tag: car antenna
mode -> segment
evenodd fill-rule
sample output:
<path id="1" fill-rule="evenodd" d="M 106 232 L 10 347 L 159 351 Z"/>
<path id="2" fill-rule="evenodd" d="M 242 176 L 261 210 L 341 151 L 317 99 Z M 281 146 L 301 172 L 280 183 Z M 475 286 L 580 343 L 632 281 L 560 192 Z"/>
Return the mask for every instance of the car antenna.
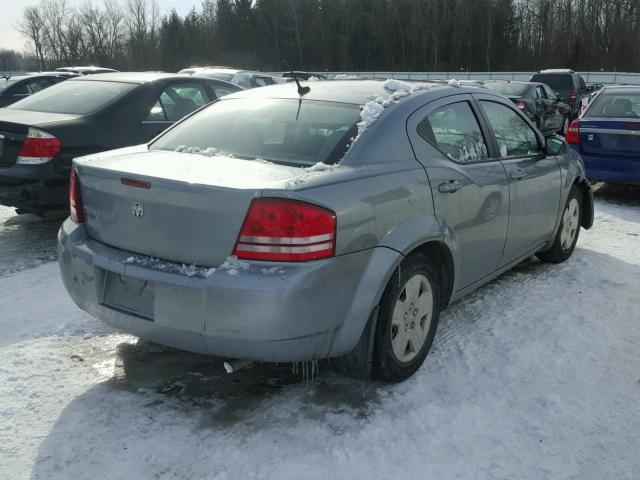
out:
<path id="1" fill-rule="evenodd" d="M 282 60 L 285 65 L 290 71 L 290 73 L 297 85 L 298 93 L 300 97 L 301 97 L 305 95 L 310 92 L 311 88 L 307 86 L 302 87 L 297 76 L 293 70 L 286 61 L 284 59 Z"/>

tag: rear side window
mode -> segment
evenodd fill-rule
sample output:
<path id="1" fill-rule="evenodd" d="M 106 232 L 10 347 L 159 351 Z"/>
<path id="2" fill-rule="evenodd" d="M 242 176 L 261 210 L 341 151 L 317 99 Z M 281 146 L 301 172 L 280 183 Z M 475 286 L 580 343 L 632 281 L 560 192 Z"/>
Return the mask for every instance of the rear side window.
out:
<path id="1" fill-rule="evenodd" d="M 92 113 L 123 96 L 137 86 L 135 84 L 103 81 L 77 81 L 73 80 L 60 83 L 45 89 L 8 107 L 10 109 L 81 115 Z"/>
<path id="2" fill-rule="evenodd" d="M 532 156 L 541 154 L 542 150 L 538 143 L 537 137 L 535 132 L 520 115 L 510 108 L 502 104 L 490 101 L 482 100 L 480 103 L 493 130 L 497 141 L 501 158 Z"/>
<path id="3" fill-rule="evenodd" d="M 438 108 L 429 113 L 418 125 L 417 132 L 423 139 L 435 146 L 449 158 L 460 163 L 469 163 L 483 161 L 488 158 L 488 150 L 477 120 L 468 102 L 459 102 Z"/>
<path id="4" fill-rule="evenodd" d="M 635 93 L 629 92 L 610 93 L 602 92 L 596 99 L 590 108 L 586 112 L 585 117 L 614 117 L 635 118 L 640 116 L 640 92 Z"/>
<path id="5" fill-rule="evenodd" d="M 574 88 L 573 82 L 572 78 L 570 74 L 536 74 L 532 77 L 531 81 L 535 82 L 544 83 L 548 85 L 553 91 L 568 90 L 573 90 Z"/>
<path id="6" fill-rule="evenodd" d="M 308 100 L 241 98 L 220 100 L 187 119 L 165 133 L 150 146 L 155 149 L 207 154 L 214 162 L 217 154 L 253 160 L 260 159 L 295 166 L 309 166 L 320 162 L 335 163 L 341 159 L 357 130 L 356 123 L 360 118 L 359 105 Z"/>
<path id="7" fill-rule="evenodd" d="M 147 115 L 146 119 L 149 121 L 164 121 L 175 122 L 210 102 L 209 96 L 203 85 L 196 83 L 187 83 L 183 84 L 172 85 L 165 88 L 160 97 L 152 106 Z"/>

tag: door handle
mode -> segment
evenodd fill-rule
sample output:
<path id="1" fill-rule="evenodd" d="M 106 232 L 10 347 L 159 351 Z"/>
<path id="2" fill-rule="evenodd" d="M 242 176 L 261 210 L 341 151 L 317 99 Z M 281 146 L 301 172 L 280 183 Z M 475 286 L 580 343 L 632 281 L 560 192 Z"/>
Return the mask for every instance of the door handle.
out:
<path id="1" fill-rule="evenodd" d="M 510 173 L 510 177 L 515 180 L 519 180 L 525 177 L 526 176 L 526 172 L 524 170 L 520 169 L 513 171 Z"/>
<path id="2" fill-rule="evenodd" d="M 450 181 L 440 184 L 438 188 L 439 192 L 444 193 L 453 193 L 457 191 L 462 188 L 462 184 L 459 181 L 455 180 L 450 180 Z"/>

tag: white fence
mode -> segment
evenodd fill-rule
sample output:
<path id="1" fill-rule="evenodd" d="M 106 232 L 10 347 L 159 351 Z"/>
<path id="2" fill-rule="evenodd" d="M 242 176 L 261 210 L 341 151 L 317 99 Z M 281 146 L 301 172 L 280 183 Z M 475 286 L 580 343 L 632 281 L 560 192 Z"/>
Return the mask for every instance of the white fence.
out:
<path id="1" fill-rule="evenodd" d="M 395 78 L 405 80 L 423 81 L 432 80 L 456 79 L 461 80 L 511 80 L 528 81 L 535 72 L 475 72 L 454 71 L 450 72 L 322 72 L 330 78 L 338 74 L 349 75 L 353 75 L 363 78 L 379 79 L 380 78 Z M 640 73 L 612 72 L 579 72 L 587 84 L 601 83 L 607 85 L 611 84 L 634 85 L 640 85 Z"/>

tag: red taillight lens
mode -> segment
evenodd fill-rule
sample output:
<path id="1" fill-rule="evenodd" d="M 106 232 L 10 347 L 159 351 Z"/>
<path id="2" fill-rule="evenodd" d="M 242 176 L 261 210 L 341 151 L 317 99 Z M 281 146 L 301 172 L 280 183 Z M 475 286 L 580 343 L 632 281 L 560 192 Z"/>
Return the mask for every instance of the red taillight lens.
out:
<path id="1" fill-rule="evenodd" d="M 580 144 L 580 138 L 579 121 L 575 119 L 570 125 L 567 131 L 565 139 L 567 143 L 576 145 Z"/>
<path id="2" fill-rule="evenodd" d="M 526 106 L 524 101 L 520 100 L 517 100 L 515 103 L 515 104 L 518 109 L 522 109 L 524 110 Z"/>
<path id="3" fill-rule="evenodd" d="M 81 186 L 76 169 L 72 167 L 70 182 L 70 215 L 72 220 L 76 223 L 84 223 L 85 219 L 82 204 L 81 191 Z"/>
<path id="4" fill-rule="evenodd" d="M 61 142 L 54 136 L 41 130 L 34 128 L 29 128 L 27 136 L 22 146 L 17 159 L 17 164 L 36 165 L 46 163 L 55 157 L 61 151 Z"/>
<path id="5" fill-rule="evenodd" d="M 290 199 L 262 198 L 252 201 L 234 249 L 234 255 L 241 259 L 251 260 L 295 262 L 315 260 L 333 256 L 335 252 L 336 217 L 334 212 L 305 202 Z"/>
<path id="6" fill-rule="evenodd" d="M 570 103 L 575 103 L 577 99 L 577 92 L 575 91 L 571 91 L 570 94 Z"/>

